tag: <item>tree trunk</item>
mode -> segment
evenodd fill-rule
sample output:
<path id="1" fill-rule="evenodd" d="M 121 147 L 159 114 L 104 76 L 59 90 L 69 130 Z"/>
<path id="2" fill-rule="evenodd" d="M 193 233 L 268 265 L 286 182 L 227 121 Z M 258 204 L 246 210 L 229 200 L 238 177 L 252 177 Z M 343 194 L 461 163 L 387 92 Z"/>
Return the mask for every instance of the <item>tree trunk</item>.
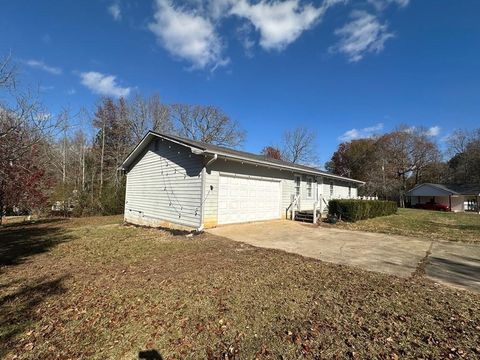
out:
<path id="1" fill-rule="evenodd" d="M 85 147 L 83 143 L 82 145 L 82 155 L 81 162 L 82 180 L 82 192 L 85 191 Z"/>
<path id="2" fill-rule="evenodd" d="M 105 138 L 105 122 L 103 123 L 102 132 L 102 145 L 101 152 L 100 171 L 100 183 L 99 196 L 101 199 L 102 194 L 103 182 L 103 172 L 104 158 Z"/>
<path id="3" fill-rule="evenodd" d="M 3 223 L 3 219 L 5 212 L 4 199 L 3 182 L 4 184 L 3 179 L 0 184 L 0 225 L 4 224 Z"/>

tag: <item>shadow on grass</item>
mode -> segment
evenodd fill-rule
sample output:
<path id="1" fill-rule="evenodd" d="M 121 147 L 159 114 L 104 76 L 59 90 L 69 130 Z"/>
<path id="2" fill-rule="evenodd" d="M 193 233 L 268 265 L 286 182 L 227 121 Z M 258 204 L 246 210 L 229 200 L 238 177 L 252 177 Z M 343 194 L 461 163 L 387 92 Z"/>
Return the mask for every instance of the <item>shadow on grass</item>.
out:
<path id="1" fill-rule="evenodd" d="M 480 234 L 480 224 L 457 224 L 453 225 L 449 224 L 444 225 L 444 226 L 449 228 L 450 229 L 458 230 L 462 231 L 466 230 L 471 231 L 478 231 Z"/>
<path id="2" fill-rule="evenodd" d="M 151 350 L 140 351 L 138 355 L 138 359 L 141 360 L 161 360 L 163 359 L 160 353 L 156 350 L 153 349 Z"/>
<path id="3" fill-rule="evenodd" d="M 27 227 L 36 225 L 49 224 L 59 223 L 64 222 L 69 220 L 66 218 L 41 218 L 43 219 L 29 220 L 22 221 L 16 222 L 9 222 L 5 223 L 5 222 L 0 226 L 0 230 L 2 229 L 6 229 L 18 227 Z"/>
<path id="4" fill-rule="evenodd" d="M 26 225 L 18 226 L 19 225 L 0 229 L 0 266 L 13 265 L 17 265 L 23 262 L 27 258 L 33 255 L 42 253 L 47 251 L 59 243 L 72 239 L 63 228 L 55 226 L 46 226 L 42 227 Z"/>
<path id="5" fill-rule="evenodd" d="M 0 297 L 0 345 L 0 358 L 4 356 L 8 350 L 10 342 L 19 334 L 23 332 L 33 325 L 36 320 L 36 308 L 47 299 L 52 296 L 64 293 L 65 291 L 63 284 L 65 277 L 61 277 L 53 280 L 45 280 L 43 279 L 32 281 L 27 285 L 23 286 L 14 292 Z M 12 283 L 10 286 L 15 285 Z"/>

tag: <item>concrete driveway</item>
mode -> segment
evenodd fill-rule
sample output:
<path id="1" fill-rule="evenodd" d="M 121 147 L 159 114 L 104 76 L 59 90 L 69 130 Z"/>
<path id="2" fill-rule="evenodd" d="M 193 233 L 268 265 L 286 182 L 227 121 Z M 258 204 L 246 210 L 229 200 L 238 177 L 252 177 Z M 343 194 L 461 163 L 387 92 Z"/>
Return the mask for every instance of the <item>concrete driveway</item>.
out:
<path id="1" fill-rule="evenodd" d="M 364 269 L 405 277 L 411 276 L 416 271 L 425 272 L 426 276 L 437 282 L 474 291 L 480 292 L 480 246 L 467 244 L 448 242 L 434 242 L 416 238 L 375 233 L 341 230 L 284 220 L 223 226 L 207 231 L 213 234 L 260 247 L 278 249 L 329 262 L 354 266 Z"/>

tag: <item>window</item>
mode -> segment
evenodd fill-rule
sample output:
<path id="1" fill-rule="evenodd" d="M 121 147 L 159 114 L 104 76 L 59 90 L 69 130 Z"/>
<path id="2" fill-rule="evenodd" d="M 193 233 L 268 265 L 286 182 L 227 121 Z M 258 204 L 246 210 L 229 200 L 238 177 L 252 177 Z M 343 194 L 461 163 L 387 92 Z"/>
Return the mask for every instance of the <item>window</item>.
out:
<path id="1" fill-rule="evenodd" d="M 351 190 L 352 190 L 350 185 L 349 187 L 348 185 L 348 197 L 351 198 Z"/>
<path id="2" fill-rule="evenodd" d="M 332 180 L 330 183 L 330 198 L 332 198 L 334 193 L 334 183 Z"/>
<path id="3" fill-rule="evenodd" d="M 301 176 L 299 175 L 295 175 L 295 195 L 299 196 L 300 195 L 301 183 Z"/>
<path id="4" fill-rule="evenodd" d="M 307 198 L 312 198 L 313 194 L 313 179 L 311 177 L 307 177 L 306 180 L 306 186 L 307 194 Z"/>

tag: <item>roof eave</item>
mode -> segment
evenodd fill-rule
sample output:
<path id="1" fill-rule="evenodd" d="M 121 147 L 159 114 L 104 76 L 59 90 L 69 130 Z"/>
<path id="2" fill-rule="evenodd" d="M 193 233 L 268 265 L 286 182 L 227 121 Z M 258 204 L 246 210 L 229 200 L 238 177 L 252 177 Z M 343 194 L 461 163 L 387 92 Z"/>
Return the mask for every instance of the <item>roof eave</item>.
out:
<path id="1" fill-rule="evenodd" d="M 152 131 L 148 131 L 142 139 L 129 154 L 117 170 L 122 171 L 128 171 L 129 166 L 143 149 L 143 146 L 149 141 L 148 138 L 149 136 L 156 137 L 167 140 L 188 148 L 195 154 L 199 155 L 204 153 L 204 149 L 187 144 L 174 139 Z"/>
<path id="2" fill-rule="evenodd" d="M 276 168 L 288 170 L 293 172 L 297 172 L 333 178 L 348 182 L 352 182 L 357 183 L 362 185 L 366 183 L 365 182 L 358 180 L 335 175 L 327 174 L 321 171 L 317 171 L 304 169 L 294 166 L 289 166 L 266 161 L 255 160 L 248 158 L 220 152 L 221 151 L 212 151 L 207 149 L 203 153 L 212 155 L 216 154 L 221 157 L 228 159 L 232 159 L 237 161 L 259 165 L 272 168 Z"/>

